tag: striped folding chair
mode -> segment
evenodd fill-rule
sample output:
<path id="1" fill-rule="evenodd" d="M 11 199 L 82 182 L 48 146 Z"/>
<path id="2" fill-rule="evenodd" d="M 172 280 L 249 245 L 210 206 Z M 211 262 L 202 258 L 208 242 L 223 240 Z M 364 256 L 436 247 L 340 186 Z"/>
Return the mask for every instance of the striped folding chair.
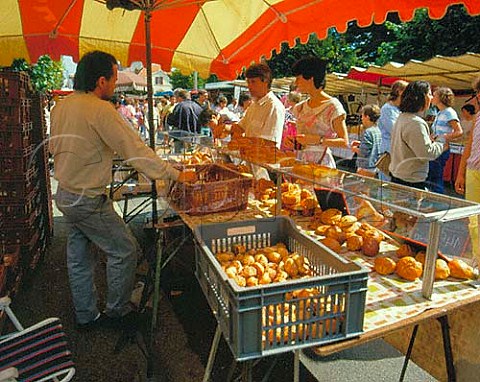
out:
<path id="1" fill-rule="evenodd" d="M 10 308 L 10 298 L 4 296 L 0 301 L 0 311 L 4 312 L 14 325 L 16 331 L 0 337 L 0 382 L 8 381 L 35 382 L 49 381 L 62 382 L 70 381 L 75 373 L 71 352 L 69 351 L 67 339 L 60 321 L 57 317 L 47 319 L 27 328 L 22 326 Z"/>

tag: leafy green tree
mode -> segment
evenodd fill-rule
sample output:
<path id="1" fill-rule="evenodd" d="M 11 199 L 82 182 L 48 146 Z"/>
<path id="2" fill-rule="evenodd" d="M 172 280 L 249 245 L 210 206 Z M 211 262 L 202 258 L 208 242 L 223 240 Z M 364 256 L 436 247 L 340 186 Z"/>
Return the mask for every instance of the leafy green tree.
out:
<path id="1" fill-rule="evenodd" d="M 169 76 L 173 88 L 194 89 L 194 74 L 186 75 L 182 74 L 178 69 L 173 69 Z M 197 77 L 197 84 L 198 88 L 203 88 L 207 80 L 200 78 L 202 77 Z"/>
<path id="2" fill-rule="evenodd" d="M 30 76 L 31 81 L 35 90 L 43 93 L 54 89 L 58 89 L 61 87 L 63 79 L 63 67 L 60 61 L 57 62 L 52 60 L 48 55 L 44 55 L 38 58 L 37 64 L 30 65 L 23 59 L 15 59 L 12 63 L 11 68 L 14 70 L 27 72 Z"/>
<path id="3" fill-rule="evenodd" d="M 27 63 L 25 59 L 21 58 L 19 59 L 14 59 L 12 63 L 11 68 L 12 69 L 15 71 L 22 71 L 26 72 L 30 74 L 30 70 L 31 68 L 29 64 Z"/>
<path id="4" fill-rule="evenodd" d="M 452 56 L 459 55 L 469 52 L 480 52 L 480 39 L 470 37 L 480 35 L 480 16 L 473 17 L 468 14 L 462 5 L 450 6 L 441 20 L 433 20 L 429 18 L 427 10 L 423 9 L 417 11 L 411 22 L 402 22 L 396 13 L 388 14 L 386 22 L 381 25 L 373 24 L 368 27 L 360 27 L 354 22 L 349 23 L 348 29 L 344 34 L 340 34 L 334 29 L 330 30 L 326 39 L 320 40 L 313 34 L 305 45 L 298 42 L 295 47 L 289 48 L 288 44 L 282 44 L 280 52 L 274 52 L 271 58 L 268 62 L 272 69 L 275 77 L 291 76 L 291 66 L 298 58 L 313 54 L 324 58 L 329 61 L 328 71 L 347 72 L 351 66 L 361 66 L 365 67 L 370 64 L 383 65 L 391 61 L 404 63 L 412 59 L 426 60 L 437 55 Z"/>
<path id="5" fill-rule="evenodd" d="M 63 67 L 60 61 L 53 61 L 48 55 L 44 55 L 38 58 L 37 63 L 32 66 L 32 81 L 37 91 L 42 92 L 61 88 L 63 79 Z"/>
<path id="6" fill-rule="evenodd" d="M 315 55 L 323 58 L 328 61 L 328 71 L 345 72 L 353 65 L 358 65 L 363 61 L 357 57 L 356 47 L 347 43 L 346 36 L 337 32 L 334 28 L 329 30 L 327 38 L 323 40 L 319 40 L 315 34 L 312 34 L 306 44 L 301 44 L 297 41 L 296 47 L 290 48 L 287 43 L 282 44 L 280 53 L 273 52 L 272 56 L 268 63 L 272 70 L 274 77 L 292 76 L 291 67 L 299 58 L 311 55 Z"/>
<path id="7" fill-rule="evenodd" d="M 396 61 L 405 62 L 411 59 L 425 60 L 433 57 L 436 55 L 451 56 L 455 56 L 463 54 L 467 52 L 480 52 L 480 39 L 471 37 L 480 35 L 480 16 L 474 17 L 469 16 L 463 6 L 452 6 L 447 11 L 445 16 L 439 20 L 433 20 L 429 18 L 428 13 L 425 9 L 417 11 L 414 18 L 411 22 L 401 24 L 393 29 L 397 42 L 392 58 Z"/>

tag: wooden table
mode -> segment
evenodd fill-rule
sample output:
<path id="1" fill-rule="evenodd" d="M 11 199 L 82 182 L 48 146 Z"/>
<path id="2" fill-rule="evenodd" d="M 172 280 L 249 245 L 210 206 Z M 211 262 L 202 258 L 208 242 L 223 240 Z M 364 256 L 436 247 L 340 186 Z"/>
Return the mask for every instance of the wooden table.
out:
<path id="1" fill-rule="evenodd" d="M 458 302 L 454 301 L 447 306 L 429 310 L 414 316 L 365 333 L 357 338 L 317 347 L 314 351 L 318 356 L 327 356 L 378 339 L 382 338 L 406 355 L 404 366 L 401 375 L 405 372 L 406 364 L 410 358 L 425 370 L 440 381 L 470 381 L 477 380 L 480 372 L 480 346 L 478 328 L 480 321 L 480 292 L 477 296 Z"/>
<path id="2" fill-rule="evenodd" d="M 453 281 L 435 283 L 442 306 L 436 306 L 435 298 L 431 301 L 423 298 L 419 289 L 409 293 L 411 309 L 402 316 L 386 315 L 386 321 L 382 324 L 370 322 L 376 319 L 368 309 L 377 309 L 378 301 L 369 305 L 369 296 L 372 297 L 373 293 L 367 294 L 367 309 L 364 326 L 365 332 L 359 337 L 317 347 L 314 352 L 320 356 L 327 356 L 380 338 L 384 339 L 406 355 L 403 373 L 410 358 L 437 379 L 450 381 L 461 380 L 475 380 L 480 373 L 480 337 L 477 333 L 480 326 L 480 292 L 475 287 L 476 282 Z M 248 209 L 242 213 L 227 213 L 202 216 L 192 216 L 180 213 L 181 218 L 192 231 L 198 225 L 233 220 L 249 220 L 262 217 L 262 213 L 254 209 Z M 401 282 L 392 277 L 388 282 L 392 282 L 392 290 L 398 289 Z M 376 283 L 379 276 L 373 272 L 369 278 L 369 284 Z M 447 291 L 452 288 L 452 294 L 441 295 L 438 291 Z M 408 283 L 407 288 L 413 288 L 414 284 Z M 358 261 L 347 254 L 348 259 Z M 295 356 L 298 368 L 298 352 Z M 295 373 L 298 379 L 298 369 Z"/>

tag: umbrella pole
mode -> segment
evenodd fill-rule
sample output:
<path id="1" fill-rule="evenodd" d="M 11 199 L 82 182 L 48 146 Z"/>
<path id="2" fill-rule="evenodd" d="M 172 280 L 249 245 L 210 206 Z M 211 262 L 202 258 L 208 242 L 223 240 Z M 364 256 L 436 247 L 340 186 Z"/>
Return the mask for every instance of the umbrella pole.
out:
<path id="1" fill-rule="evenodd" d="M 152 226 L 154 234 L 154 247 L 156 251 L 156 265 L 154 275 L 153 305 L 150 329 L 150 334 L 148 343 L 147 376 L 148 380 L 154 380 L 155 350 L 154 351 L 157 325 L 160 290 L 161 260 L 162 262 L 162 247 L 164 243 L 160 242 L 163 235 L 157 227 L 158 224 L 157 198 L 156 180 L 152 180 L 151 189 L 152 211 Z M 152 10 L 148 8 L 144 10 L 145 28 L 146 52 L 147 80 L 147 90 L 148 116 L 150 139 L 150 146 L 154 152 L 156 147 L 155 142 L 155 134 L 156 134 L 153 115 L 153 96 L 152 73 L 151 38 L 150 22 L 152 15 Z"/>
<path id="2" fill-rule="evenodd" d="M 145 25 L 146 53 L 147 79 L 147 95 L 148 113 L 147 117 L 149 126 L 150 146 L 155 153 L 156 149 L 155 138 L 156 131 L 154 123 L 153 110 L 153 95 L 152 72 L 151 36 L 150 23 L 152 14 L 150 9 L 146 9 L 144 13 Z M 151 188 L 152 204 L 152 222 L 154 226 L 158 223 L 157 203 L 157 193 L 155 180 L 152 180 Z"/>

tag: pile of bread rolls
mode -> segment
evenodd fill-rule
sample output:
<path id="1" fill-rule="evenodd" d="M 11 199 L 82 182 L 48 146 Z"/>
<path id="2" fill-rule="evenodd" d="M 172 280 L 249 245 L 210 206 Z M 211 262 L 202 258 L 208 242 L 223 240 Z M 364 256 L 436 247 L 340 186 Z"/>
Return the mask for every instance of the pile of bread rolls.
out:
<path id="1" fill-rule="evenodd" d="M 321 165 L 311 163 L 313 164 L 295 164 L 292 168 L 292 172 L 297 175 L 313 180 L 328 177 L 332 177 L 338 175 L 339 171 L 336 169 Z"/>
<path id="2" fill-rule="evenodd" d="M 282 282 L 291 279 L 307 278 L 314 275 L 308 259 L 304 256 L 296 253 L 290 253 L 284 243 L 279 243 L 273 246 L 263 248 L 246 250 L 245 246 L 241 245 L 233 245 L 232 251 L 217 253 L 216 258 L 220 263 L 227 276 L 236 282 L 240 287 L 248 287 L 260 285 L 265 285 L 277 282 Z"/>
<path id="3" fill-rule="evenodd" d="M 193 151 L 192 155 L 188 155 L 182 156 L 179 162 L 182 164 L 187 165 L 206 164 L 213 163 L 213 159 L 211 153 L 209 152 L 197 151 Z"/>
<path id="4" fill-rule="evenodd" d="M 401 278 L 409 281 L 413 281 L 422 276 L 425 262 L 425 251 L 420 251 L 416 253 L 412 246 L 408 244 L 402 244 L 396 252 L 397 260 L 387 257 L 379 257 L 375 259 L 374 268 L 376 272 L 382 275 L 387 275 L 395 273 Z M 457 258 L 452 260 L 444 258 L 437 258 L 435 265 L 435 280 L 443 280 L 452 277 L 462 279 L 475 279 L 474 269 L 462 260 Z"/>
<path id="5" fill-rule="evenodd" d="M 293 216 L 312 216 L 319 207 L 316 197 L 309 189 L 302 187 L 300 184 L 284 182 L 281 186 L 282 215 Z M 260 207 L 268 208 L 271 213 L 275 213 L 276 203 L 276 188 L 273 184 L 269 186 L 257 187 L 258 192 L 257 195 L 258 200 L 262 203 Z M 265 186 L 267 181 L 261 182 Z"/>
<path id="6" fill-rule="evenodd" d="M 272 329 L 264 330 L 262 337 L 264 342 L 268 340 L 270 344 L 277 343 L 285 343 L 297 340 L 303 340 L 311 338 L 316 338 L 322 335 L 324 324 L 326 333 L 330 333 L 337 330 L 337 318 L 332 318 L 332 315 L 340 315 L 344 309 L 342 306 L 332 303 L 331 296 L 323 296 L 317 288 L 309 288 L 286 293 L 286 302 L 282 304 L 271 305 L 262 308 L 262 327 L 281 326 Z M 314 319 L 318 316 L 318 320 Z"/>
<path id="7" fill-rule="evenodd" d="M 314 234 L 325 237 L 320 240 L 323 244 L 337 253 L 341 251 L 344 244 L 349 251 L 360 251 L 367 256 L 376 256 L 379 252 L 380 244 L 385 238 L 380 230 L 368 223 L 364 222 L 359 222 L 357 217 L 353 215 L 342 215 L 342 211 L 332 208 L 316 213 L 312 221 L 309 226 L 316 232 Z"/>

